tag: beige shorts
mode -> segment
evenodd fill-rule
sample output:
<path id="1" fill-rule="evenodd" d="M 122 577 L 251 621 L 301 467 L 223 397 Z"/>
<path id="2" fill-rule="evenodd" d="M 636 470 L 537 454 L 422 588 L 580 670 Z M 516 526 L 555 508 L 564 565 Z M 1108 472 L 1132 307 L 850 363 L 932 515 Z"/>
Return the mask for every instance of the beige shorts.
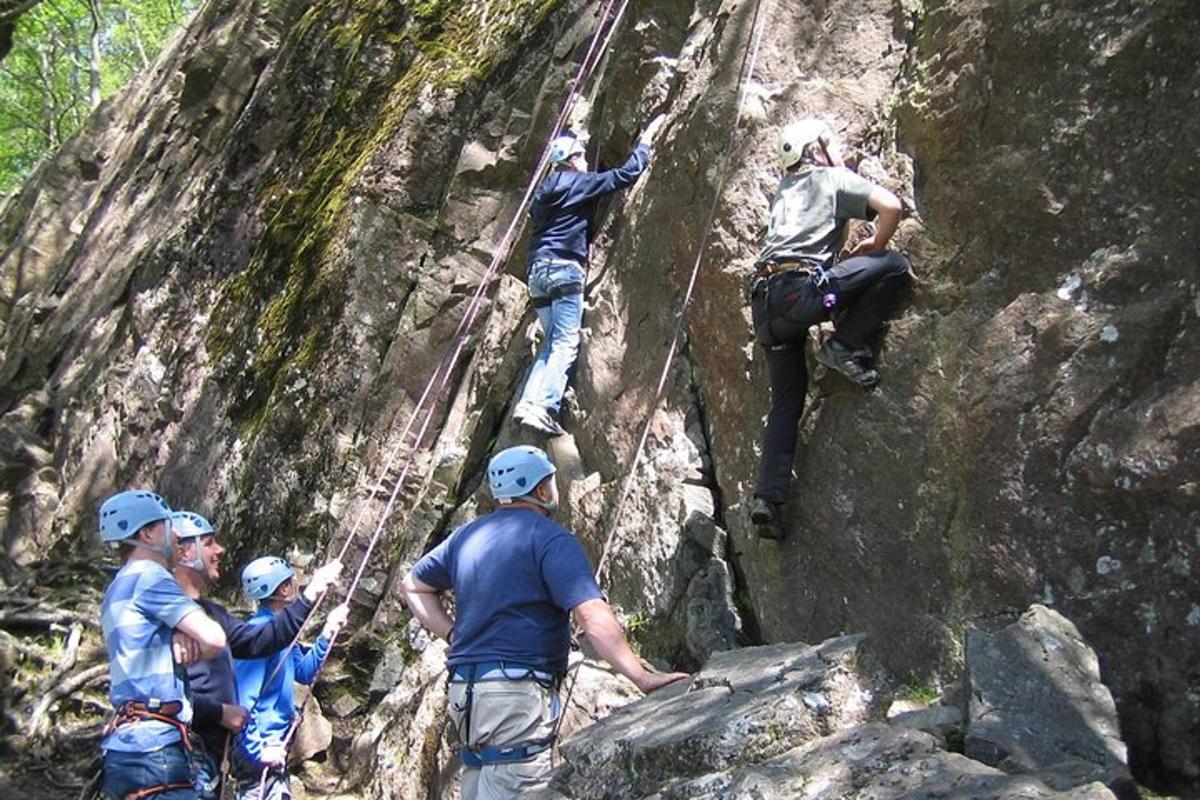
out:
<path id="1" fill-rule="evenodd" d="M 557 692 L 541 686 L 534 680 L 516 681 L 476 681 L 469 731 L 465 731 L 466 683 L 451 683 L 448 692 L 448 713 L 461 742 L 476 747 L 487 745 L 498 746 L 545 738 L 553 733 L 558 707 Z M 461 783 L 462 800 L 505 800 L 519 796 L 545 779 L 551 770 L 552 749 L 547 749 L 528 762 L 486 765 L 481 768 L 464 768 Z"/>

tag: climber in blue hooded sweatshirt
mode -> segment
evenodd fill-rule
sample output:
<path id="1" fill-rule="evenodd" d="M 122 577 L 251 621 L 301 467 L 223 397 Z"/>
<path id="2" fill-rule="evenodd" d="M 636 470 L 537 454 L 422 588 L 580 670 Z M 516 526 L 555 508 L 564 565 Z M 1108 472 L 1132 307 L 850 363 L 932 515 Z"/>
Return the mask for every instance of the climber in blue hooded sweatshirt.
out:
<path id="1" fill-rule="evenodd" d="M 298 712 L 294 697 L 294 682 L 310 685 L 328 655 L 332 640 L 345 624 L 350 609 L 345 602 L 329 612 L 321 634 L 312 647 L 301 645 L 267 658 L 234 661 L 239 705 L 251 712 L 231 751 L 232 772 L 237 782 L 237 800 L 276 800 L 290 797 L 289 779 L 286 770 L 286 749 L 289 730 Z M 284 560 L 276 557 L 263 557 L 251 562 L 242 572 L 242 586 L 247 595 L 260 602 L 260 608 L 247 622 L 256 625 L 267 625 L 294 600 L 298 591 L 293 571 Z M 268 770 L 265 790 L 260 798 L 258 794 L 263 770 Z M 281 659 L 285 658 L 283 666 L 276 671 Z"/>
<path id="2" fill-rule="evenodd" d="M 661 115 L 648 124 L 633 152 L 620 167 L 600 172 L 588 172 L 583 141 L 570 133 L 557 137 L 551 144 L 549 160 L 554 169 L 536 189 L 530 210 L 532 225 L 529 247 L 528 287 L 545 339 L 526 380 L 522 394 L 512 414 L 519 424 L 553 437 L 565 433 L 556 419 L 578 351 L 583 310 L 584 269 L 593 232 L 593 217 L 600 198 L 633 185 L 648 165 L 652 141 L 665 119 Z"/>

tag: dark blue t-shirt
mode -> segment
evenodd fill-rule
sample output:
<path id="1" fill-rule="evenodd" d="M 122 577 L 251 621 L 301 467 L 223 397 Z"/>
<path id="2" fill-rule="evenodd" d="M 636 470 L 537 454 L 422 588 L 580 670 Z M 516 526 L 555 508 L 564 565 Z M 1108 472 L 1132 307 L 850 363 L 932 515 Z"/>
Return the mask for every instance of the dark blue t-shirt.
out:
<path id="1" fill-rule="evenodd" d="M 592 218 L 598 201 L 601 197 L 632 185 L 646 168 L 651 150 L 647 145 L 639 143 L 624 164 L 616 168 L 596 173 L 562 170 L 553 171 L 539 186 L 534 195 L 530 210 L 532 224 L 528 263 L 541 259 L 557 259 L 574 261 L 582 265 L 586 262 L 591 234 Z"/>
<path id="2" fill-rule="evenodd" d="M 448 666 L 499 660 L 510 661 L 555 671 L 565 670 L 570 646 L 569 611 L 585 601 L 602 597 L 583 548 L 572 534 L 552 520 L 531 509 L 501 508 L 460 528 L 415 564 L 411 575 L 433 588 L 455 592 L 455 619 Z"/>

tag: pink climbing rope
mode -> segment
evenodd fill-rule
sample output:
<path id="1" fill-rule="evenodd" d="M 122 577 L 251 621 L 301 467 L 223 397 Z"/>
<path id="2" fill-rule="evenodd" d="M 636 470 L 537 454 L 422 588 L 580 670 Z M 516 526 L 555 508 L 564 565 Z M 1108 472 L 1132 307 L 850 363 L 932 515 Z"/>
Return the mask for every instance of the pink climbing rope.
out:
<path id="1" fill-rule="evenodd" d="M 471 334 L 488 287 L 502 266 L 523 224 L 525 213 L 548 162 L 551 143 L 560 133 L 579 97 L 580 86 L 592 75 L 612 40 L 615 29 L 630 2 L 623 0 L 615 16 L 611 13 L 618 0 L 605 0 L 601 8 L 597 27 L 552 129 L 550 136 L 514 215 L 493 255 L 491 262 L 453 336 L 453 346 L 446 351 L 424 388 L 405 425 L 396 447 L 389 453 L 376 484 L 380 484 L 391 470 L 425 404 L 433 397 L 399 474 L 395 481 L 387 502 L 346 593 L 348 599 L 355 592 L 390 517 L 395 509 L 400 492 L 414 464 L 438 406 L 438 402 L 450 383 L 454 370 Z M 275 668 L 263 683 L 264 687 L 276 678 L 293 649 L 297 646 L 303 632 L 328 593 L 327 589 L 317 598 L 296 635 L 287 647 Z M 344 558 L 365 517 L 364 503 L 339 551 L 338 559 Z M 297 726 L 295 718 L 282 741 L 286 752 Z M 260 780 L 259 797 L 264 794 L 269 768 L 264 766 Z M 331 650 L 337 638 L 336 633 L 329 643 Z M 601 43 L 606 27 L 608 32 Z"/>

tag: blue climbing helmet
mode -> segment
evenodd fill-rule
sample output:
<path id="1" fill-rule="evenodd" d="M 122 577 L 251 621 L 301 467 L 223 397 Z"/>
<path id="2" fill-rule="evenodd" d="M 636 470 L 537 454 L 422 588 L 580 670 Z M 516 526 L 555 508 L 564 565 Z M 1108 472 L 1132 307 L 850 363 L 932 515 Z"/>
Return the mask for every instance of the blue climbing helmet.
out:
<path id="1" fill-rule="evenodd" d="M 214 528 L 204 517 L 197 513 L 189 511 L 174 511 L 171 516 L 175 531 L 176 539 L 188 539 L 216 533 Z"/>
<path id="2" fill-rule="evenodd" d="M 117 493 L 106 499 L 101 506 L 99 513 L 100 539 L 106 543 L 115 543 L 124 541 L 136 535 L 141 528 L 158 521 L 169 520 L 172 513 L 168 504 L 159 494 L 143 489 L 134 489 Z"/>
<path id="3" fill-rule="evenodd" d="M 241 574 L 241 581 L 243 589 L 250 598 L 257 600 L 262 600 L 272 596 L 281 584 L 294 576 L 294 572 L 287 562 L 278 557 L 266 556 L 254 560 L 245 567 Z"/>
<path id="4" fill-rule="evenodd" d="M 196 539 L 206 535 L 215 534 L 214 528 L 204 517 L 197 513 L 189 511 L 176 511 L 171 514 L 171 521 L 175 537 L 180 542 Z M 206 570 L 197 546 L 191 560 L 179 562 L 185 566 L 202 573 Z"/>
<path id="5" fill-rule="evenodd" d="M 520 445 L 505 449 L 492 458 L 488 466 L 488 482 L 493 498 L 499 502 L 504 503 L 530 494 L 542 480 L 556 472 L 556 468 L 544 451 L 536 447 L 525 445 Z"/>
<path id="6" fill-rule="evenodd" d="M 557 166 L 567 162 L 573 155 L 585 153 L 585 147 L 579 138 L 571 134 L 564 134 L 555 138 L 551 143 L 548 159 L 551 165 Z"/>

